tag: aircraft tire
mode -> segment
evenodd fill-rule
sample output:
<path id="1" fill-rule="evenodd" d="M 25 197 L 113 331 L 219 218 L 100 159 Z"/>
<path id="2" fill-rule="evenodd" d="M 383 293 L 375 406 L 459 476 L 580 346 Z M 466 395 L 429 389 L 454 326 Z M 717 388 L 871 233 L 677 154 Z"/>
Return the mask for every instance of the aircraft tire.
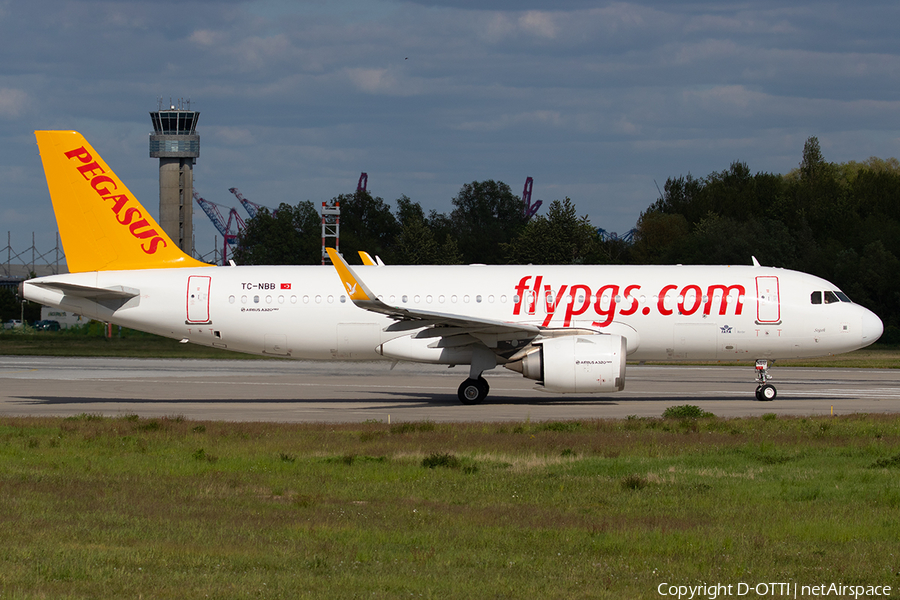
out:
<path id="1" fill-rule="evenodd" d="M 487 396 L 489 391 L 489 387 L 486 381 L 482 376 L 477 379 L 468 378 L 458 387 L 458 396 L 460 401 L 466 405 L 476 405 L 481 403 Z"/>
<path id="2" fill-rule="evenodd" d="M 775 399 L 777 395 L 777 391 L 775 387 L 770 384 L 764 384 L 766 385 L 759 386 L 756 391 L 756 396 L 759 401 L 771 401 Z"/>

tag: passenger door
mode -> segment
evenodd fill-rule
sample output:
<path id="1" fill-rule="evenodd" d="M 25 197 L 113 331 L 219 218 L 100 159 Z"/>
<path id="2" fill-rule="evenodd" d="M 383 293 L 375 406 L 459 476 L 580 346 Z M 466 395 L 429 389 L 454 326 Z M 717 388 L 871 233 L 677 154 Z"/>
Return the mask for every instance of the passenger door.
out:
<path id="1" fill-rule="evenodd" d="M 780 303 L 779 282 L 777 276 L 756 276 L 757 300 L 757 324 L 775 324 L 780 323 Z"/>
<path id="2" fill-rule="evenodd" d="M 187 290 L 187 317 L 186 322 L 189 324 L 206 323 L 210 323 L 209 301 L 209 297 L 211 285 L 211 276 L 189 276 Z"/>

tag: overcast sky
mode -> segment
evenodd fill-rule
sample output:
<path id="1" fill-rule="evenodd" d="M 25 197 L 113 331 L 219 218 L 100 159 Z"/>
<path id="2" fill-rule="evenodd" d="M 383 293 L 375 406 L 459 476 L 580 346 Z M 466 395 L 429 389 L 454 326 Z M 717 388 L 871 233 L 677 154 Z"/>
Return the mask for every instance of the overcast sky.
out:
<path id="1" fill-rule="evenodd" d="M 190 98 L 192 108 L 200 111 L 201 154 L 195 167 L 195 188 L 208 200 L 238 207 L 228 188 L 237 186 L 247 198 L 265 205 L 323 200 L 354 191 L 361 171 L 367 171 L 369 191 L 391 203 L 404 194 L 428 209 L 448 212 L 462 184 L 476 180 L 500 179 L 520 195 L 527 175 L 534 178 L 534 198 L 548 202 L 569 196 L 595 226 L 622 233 L 631 228 L 668 177 L 725 170 L 735 160 L 745 161 L 753 172 L 785 173 L 799 165 L 804 140 L 817 135 L 826 159 L 835 162 L 897 156 L 900 100 L 900 4 L 896 0 L 849 2 L 757 0 L 591 2 L 580 0 L 294 1 L 0 1 L 0 169 L 5 193 L 0 196 L 0 232 L 12 231 L 13 249 L 28 248 L 34 231 L 39 249 L 52 247 L 56 228 L 33 133 L 34 129 L 79 129 L 149 210 L 158 212 L 158 161 L 149 157 L 150 113 L 159 99 Z M 198 207 L 194 219 L 197 250 L 210 251 L 215 231 Z"/>

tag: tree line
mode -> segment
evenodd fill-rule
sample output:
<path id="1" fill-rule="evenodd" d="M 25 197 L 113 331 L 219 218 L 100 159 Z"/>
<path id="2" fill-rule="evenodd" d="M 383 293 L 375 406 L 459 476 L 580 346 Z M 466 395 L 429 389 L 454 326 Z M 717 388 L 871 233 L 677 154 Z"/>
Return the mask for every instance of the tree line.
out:
<path id="1" fill-rule="evenodd" d="M 595 264 L 612 262 L 596 229 L 585 216 L 579 217 L 572 199 L 554 200 L 545 214 L 525 219 L 522 201 L 505 183 L 489 180 L 464 184 L 452 202 L 453 208 L 449 215 L 432 210 L 427 215 L 420 204 L 405 196 L 398 198 L 396 212 L 381 198 L 364 191 L 336 196 L 331 201 L 340 205 L 340 250 L 352 262 L 359 250 L 380 256 L 386 264 L 516 264 L 523 263 L 568 264 L 578 263 Z M 321 218 L 318 208 L 310 201 L 304 201 L 295 206 L 282 203 L 274 213 L 264 210 L 248 221 L 234 253 L 234 260 L 240 264 L 319 264 L 321 260 Z"/>
<path id="2" fill-rule="evenodd" d="M 383 199 L 362 191 L 333 198 L 341 207 L 340 249 L 352 261 L 360 249 L 379 256 L 389 264 L 749 264 L 753 255 L 763 264 L 809 272 L 833 282 L 857 302 L 877 312 L 888 328 L 883 341 L 900 342 L 900 162 L 893 158 L 836 164 L 825 161 L 817 137 L 806 140 L 798 167 L 786 174 L 753 173 L 747 163 L 735 161 L 727 169 L 698 178 L 689 174 L 668 178 L 660 195 L 639 217 L 633 243 L 603 239 L 585 215 L 580 217 L 571 198 L 552 201 L 544 214 L 525 220 L 521 199 L 504 183 L 489 180 L 464 184 L 453 201 L 450 213 L 425 212 L 420 204 L 403 195 L 393 209 Z M 319 264 L 321 260 L 321 218 L 317 206 L 307 200 L 295 206 L 282 204 L 274 215 L 264 211 L 248 222 L 233 257 L 240 264 Z"/>
<path id="3" fill-rule="evenodd" d="M 640 215 L 634 245 L 628 251 L 630 263 L 747 264 L 752 254 L 764 265 L 782 267 L 807 272 L 832 281 L 854 300 L 877 313 L 889 329 L 881 340 L 900 343 L 900 260 L 900 162 L 893 158 L 836 164 L 825 161 L 816 137 L 807 139 L 799 167 L 784 175 L 751 172 L 746 163 L 734 162 L 727 170 L 712 173 L 701 180 L 690 175 L 667 179 L 662 196 Z"/>

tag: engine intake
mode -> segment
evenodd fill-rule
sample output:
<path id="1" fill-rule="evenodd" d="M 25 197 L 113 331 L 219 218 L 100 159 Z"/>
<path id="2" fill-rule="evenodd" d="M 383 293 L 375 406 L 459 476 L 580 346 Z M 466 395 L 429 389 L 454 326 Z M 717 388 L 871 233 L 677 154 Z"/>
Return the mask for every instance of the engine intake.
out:
<path id="1" fill-rule="evenodd" d="M 587 393 L 620 391 L 624 389 L 625 375 L 626 339 L 617 335 L 574 335 L 550 338 L 534 343 L 537 348 L 518 361 L 505 365 L 509 369 L 522 373 L 524 377 L 539 381 L 547 391 L 566 393 Z"/>

